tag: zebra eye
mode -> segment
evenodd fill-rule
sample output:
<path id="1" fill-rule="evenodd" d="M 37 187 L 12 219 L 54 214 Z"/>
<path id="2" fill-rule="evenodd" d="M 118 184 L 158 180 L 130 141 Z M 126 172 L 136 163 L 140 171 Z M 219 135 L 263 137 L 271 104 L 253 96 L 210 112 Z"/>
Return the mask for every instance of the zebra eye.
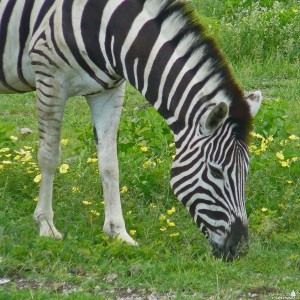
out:
<path id="1" fill-rule="evenodd" d="M 211 165 L 209 165 L 210 169 L 211 175 L 216 179 L 222 180 L 223 178 L 223 174 L 221 170 L 216 167 L 215 167 Z"/>

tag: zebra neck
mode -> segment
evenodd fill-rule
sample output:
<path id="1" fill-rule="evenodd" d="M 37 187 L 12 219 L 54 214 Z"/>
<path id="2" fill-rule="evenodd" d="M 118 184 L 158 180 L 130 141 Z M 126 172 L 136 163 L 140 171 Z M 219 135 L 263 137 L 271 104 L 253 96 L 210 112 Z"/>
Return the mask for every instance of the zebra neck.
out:
<path id="1" fill-rule="evenodd" d="M 211 102 L 225 101 L 230 102 L 230 100 L 221 89 L 222 77 L 227 74 L 221 74 L 226 68 L 219 68 L 225 62 L 211 39 L 206 36 L 202 27 L 193 21 L 191 14 L 182 4 L 175 4 L 169 1 L 148 0 L 143 3 L 142 1 L 125 1 L 110 12 L 111 16 L 108 23 L 109 33 L 105 40 L 107 56 L 111 63 L 111 69 L 126 78 L 158 111 L 165 119 L 173 131 L 177 131 L 192 123 L 197 112 Z M 106 12 L 102 13 L 107 17 Z"/>

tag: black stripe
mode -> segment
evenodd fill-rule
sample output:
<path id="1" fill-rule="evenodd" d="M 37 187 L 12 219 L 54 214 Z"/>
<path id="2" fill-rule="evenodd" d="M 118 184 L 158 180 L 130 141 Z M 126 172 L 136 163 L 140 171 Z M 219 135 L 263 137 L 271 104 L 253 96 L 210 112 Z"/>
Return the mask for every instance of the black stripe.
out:
<path id="1" fill-rule="evenodd" d="M 108 23 L 108 30 L 106 34 L 105 46 L 105 50 L 109 61 L 113 67 L 113 55 L 116 60 L 116 71 L 119 75 L 124 76 L 123 67 L 121 63 L 120 56 L 123 45 L 129 31 L 134 20 L 143 9 L 143 1 L 128 0 L 120 4 L 114 12 L 111 17 Z M 147 42 L 149 38 L 149 32 L 147 38 L 143 37 L 143 43 L 140 45 L 134 42 L 134 58 L 139 58 L 140 61 L 144 59 L 140 57 L 140 53 L 144 54 L 144 48 L 141 49 L 142 44 Z M 111 48 L 112 37 L 114 37 L 114 41 L 113 54 Z M 131 61 L 130 65 L 133 66 L 134 61 Z M 154 35 L 152 32 L 150 36 Z M 149 49 L 147 49 L 148 54 Z"/>
<path id="2" fill-rule="evenodd" d="M 93 79 L 98 83 L 105 88 L 108 88 L 108 84 L 101 79 L 97 77 L 95 73 L 90 67 L 81 55 L 80 50 L 77 45 L 75 36 L 74 31 L 72 24 L 72 9 L 74 1 L 75 0 L 67 0 L 69 1 L 64 1 L 62 9 L 62 25 L 63 33 L 66 43 L 67 44 L 75 59 L 81 68 Z"/>
<path id="3" fill-rule="evenodd" d="M 116 80 L 116 77 L 111 75 L 106 68 L 106 62 L 101 52 L 100 45 L 98 41 L 100 32 L 100 25 L 103 11 L 107 1 L 91 0 L 87 2 L 87 3 L 83 11 L 81 23 L 81 32 L 86 51 L 88 55 L 90 60 L 104 72 L 105 72 L 108 77 L 113 80 Z"/>
<path id="4" fill-rule="evenodd" d="M 33 29 L 33 35 L 39 27 L 45 16 L 50 9 L 53 4 L 54 4 L 55 0 L 44 0 L 44 2 L 40 10 L 39 11 L 38 15 L 35 22 Z"/>
<path id="5" fill-rule="evenodd" d="M 23 73 L 22 64 L 22 60 L 24 52 L 26 42 L 28 38 L 30 29 L 30 18 L 32 10 L 34 3 L 34 1 L 30 0 L 25 0 L 25 2 L 22 14 L 19 30 L 19 52 L 17 66 L 18 76 L 20 80 L 23 84 L 27 86 L 31 89 L 34 89 L 34 87 L 30 85 L 30 84 L 25 78 Z"/>
<path id="6" fill-rule="evenodd" d="M 63 53 L 59 48 L 56 42 L 54 31 L 54 17 L 55 13 L 53 13 L 50 18 L 49 23 L 51 34 L 51 40 L 53 45 L 56 52 L 61 58 L 62 60 L 70 66 L 70 64 L 68 60 Z"/>
<path id="7" fill-rule="evenodd" d="M 0 26 L 0 81 L 3 85 L 3 86 L 12 91 L 17 92 L 23 92 L 20 90 L 16 89 L 8 84 L 6 80 L 3 68 L 4 64 L 3 58 L 4 58 L 5 45 L 6 45 L 5 41 L 7 40 L 8 27 L 9 23 L 16 1 L 9 1 L 6 6 L 3 12 L 1 21 Z"/>

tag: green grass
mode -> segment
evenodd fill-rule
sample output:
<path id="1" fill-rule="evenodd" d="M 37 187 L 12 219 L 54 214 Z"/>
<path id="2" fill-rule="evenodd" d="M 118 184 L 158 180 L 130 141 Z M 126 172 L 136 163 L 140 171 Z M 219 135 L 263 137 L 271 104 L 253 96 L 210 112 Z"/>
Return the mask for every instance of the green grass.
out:
<path id="1" fill-rule="evenodd" d="M 0 285 L 0 299 L 105 299 L 135 294 L 145 298 L 155 291 L 161 296 L 173 295 L 175 299 L 247 299 L 257 293 L 256 299 L 272 299 L 289 295 L 294 289 L 300 296 L 300 161 L 291 162 L 293 157 L 300 157 L 300 140 L 289 140 L 292 134 L 300 136 L 300 95 L 300 63 L 296 56 L 288 59 L 274 45 L 268 49 L 268 56 L 253 57 L 253 53 L 246 47 L 240 58 L 230 51 L 230 42 L 225 39 L 227 32 L 222 36 L 222 23 L 227 18 L 230 23 L 232 12 L 238 13 L 238 1 L 195 1 L 191 3 L 206 17 L 206 22 L 215 31 L 225 53 L 229 57 L 235 75 L 245 90 L 261 89 L 266 99 L 255 121 L 255 131 L 265 139 L 272 136 L 273 140 L 268 143 L 265 152 L 260 151 L 251 153 L 251 166 L 247 188 L 247 209 L 250 225 L 250 250 L 247 256 L 232 263 L 227 263 L 212 257 L 206 240 L 198 230 L 185 209 L 174 197 L 169 187 L 169 170 L 173 153 L 172 138 L 163 120 L 132 87 L 128 86 L 119 135 L 120 187 L 126 186 L 129 190 L 122 194 L 123 210 L 128 230 L 136 230 L 134 237 L 139 243 L 139 247 L 132 247 L 108 239 L 102 232 L 104 210 L 101 185 L 96 165 L 86 161 L 96 156 L 89 110 L 83 98 L 74 98 L 68 102 L 63 129 L 62 138 L 68 139 L 68 144 L 63 147 L 62 163 L 68 163 L 70 168 L 67 174 L 57 174 L 54 189 L 54 205 L 56 225 L 64 235 L 64 241 L 55 241 L 38 237 L 38 229 L 32 219 L 39 187 L 33 180 L 39 172 L 29 162 L 36 161 L 37 137 L 35 94 L 15 95 L 0 95 L 0 148 L 9 147 L 9 152 L 1 153 L 0 162 L 11 159 L 17 155 L 14 151 L 31 145 L 32 160 L 22 163 L 18 161 L 4 167 L 0 174 L 0 278 L 10 279 L 9 283 Z M 174 214 L 167 217 L 177 225 L 169 228 L 159 217 L 173 207 L 177 208 Z M 296 7 L 296 1 L 280 3 L 292 23 L 295 16 L 290 13 L 290 7 Z M 285 161 L 290 160 L 290 166 L 285 168 L 275 154 L 282 151 Z M 28 136 L 20 136 L 19 129 L 23 127 L 30 127 L 34 133 Z M 261 138 L 255 137 L 251 143 L 261 150 Z M 261 1 L 262 5 L 272 7 L 273 1 Z M 208 8 L 200 10 L 200 3 L 206 3 Z M 18 140 L 14 142 L 10 140 L 11 135 L 17 136 Z M 148 152 L 141 152 L 141 146 L 147 146 Z M 247 0 L 243 8 L 251 7 Z M 261 9 L 256 8 L 257 12 L 263 13 Z M 262 36 L 256 42 L 261 43 Z"/>

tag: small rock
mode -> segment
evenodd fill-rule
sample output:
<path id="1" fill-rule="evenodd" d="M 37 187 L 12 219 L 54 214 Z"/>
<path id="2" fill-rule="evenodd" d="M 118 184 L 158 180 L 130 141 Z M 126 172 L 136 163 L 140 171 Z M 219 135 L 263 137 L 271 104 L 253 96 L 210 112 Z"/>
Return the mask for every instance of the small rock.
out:
<path id="1" fill-rule="evenodd" d="M 20 134 L 23 135 L 29 135 L 33 133 L 33 131 L 31 129 L 27 128 L 21 128 L 20 130 Z"/>
<path id="2" fill-rule="evenodd" d="M 4 285 L 10 282 L 12 280 L 4 278 L 0 278 L 0 285 Z"/>
<path id="3" fill-rule="evenodd" d="M 118 276 L 118 275 L 114 273 L 110 273 L 112 274 L 107 274 L 106 277 L 103 278 L 103 280 L 108 282 L 109 283 L 110 283 L 119 277 Z"/>

